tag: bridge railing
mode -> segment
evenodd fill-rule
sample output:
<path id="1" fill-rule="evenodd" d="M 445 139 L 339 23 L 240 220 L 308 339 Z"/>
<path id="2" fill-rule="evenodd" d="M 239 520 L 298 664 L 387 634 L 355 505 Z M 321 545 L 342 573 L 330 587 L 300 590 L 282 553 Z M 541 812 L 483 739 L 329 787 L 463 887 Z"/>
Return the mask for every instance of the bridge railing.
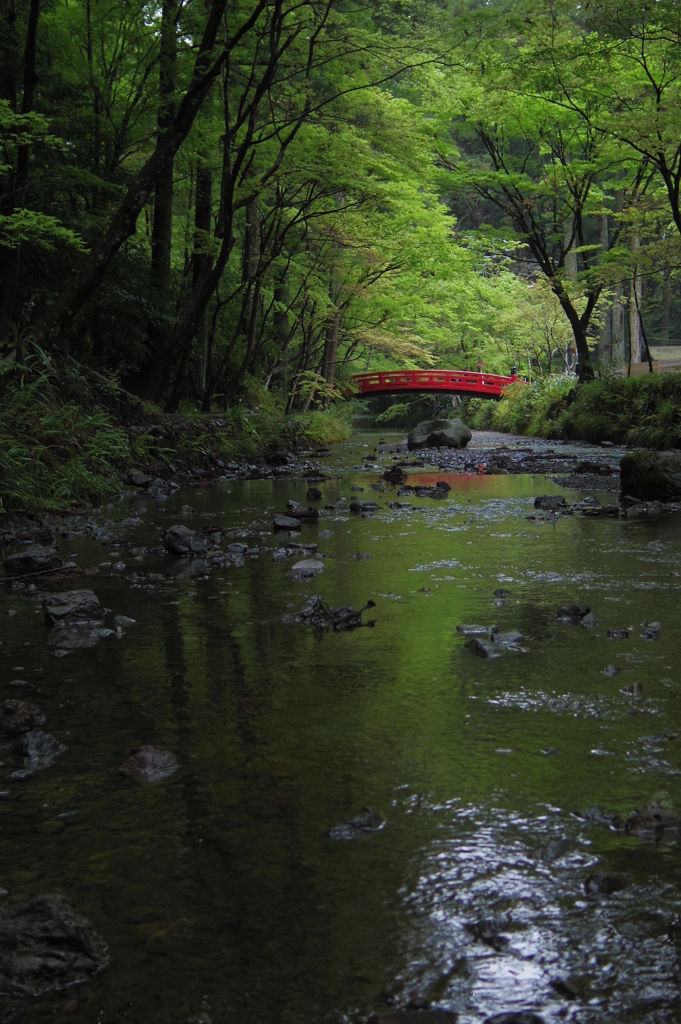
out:
<path id="1" fill-rule="evenodd" d="M 502 394 L 504 389 L 518 380 L 517 375 L 508 376 L 472 371 L 420 371 L 393 371 L 359 374 L 353 376 L 352 381 L 360 394 L 365 394 L 406 390 L 436 390 L 466 392 L 498 396 Z"/>

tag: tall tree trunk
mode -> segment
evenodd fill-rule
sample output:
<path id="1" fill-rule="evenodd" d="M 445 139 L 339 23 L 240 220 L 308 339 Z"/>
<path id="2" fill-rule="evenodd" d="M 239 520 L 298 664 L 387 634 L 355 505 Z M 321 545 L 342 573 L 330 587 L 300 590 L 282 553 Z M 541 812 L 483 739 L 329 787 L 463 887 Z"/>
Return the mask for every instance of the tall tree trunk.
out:
<path id="1" fill-rule="evenodd" d="M 14 247 L 0 246 L 0 346 L 6 345 L 14 312 L 19 275 L 20 248 L 18 242 Z M 2 0 L 0 23 L 0 31 L 8 33 L 0 45 L 0 55 L 9 63 L 0 70 L 0 81 L 3 94 L 1 98 L 6 99 L 16 113 L 16 73 L 14 69 L 17 61 L 16 16 L 12 0 Z M 40 0 L 31 0 L 28 19 L 24 57 L 23 93 L 21 108 L 21 114 L 32 113 L 37 76 L 35 64 L 37 33 L 40 11 Z M 10 170 L 10 187 L 0 209 L 0 213 L 7 216 L 24 206 L 29 173 L 30 146 L 23 145 L 18 148 L 16 170 L 13 176 Z M 17 359 L 23 362 L 23 351 L 17 351 Z"/>
<path id="2" fill-rule="evenodd" d="M 635 262 L 630 286 L 629 321 L 630 363 L 637 364 L 641 362 L 642 352 L 642 342 L 640 309 L 642 296 L 642 279 L 638 272 L 638 267 Z M 637 250 L 640 246 L 640 241 L 637 236 L 632 243 L 632 249 Z"/>
<path id="3" fill-rule="evenodd" d="M 612 360 L 613 354 L 613 317 L 614 309 L 611 304 L 607 303 L 603 323 L 601 329 L 598 350 L 598 362 L 602 364 L 607 364 Z M 601 220 L 601 228 L 600 237 L 602 252 L 607 253 L 609 249 L 609 222 L 607 213 L 602 215 Z"/>
<path id="4" fill-rule="evenodd" d="M 167 299 L 170 287 L 173 210 L 173 181 L 174 161 L 172 156 L 159 176 L 155 187 L 153 225 L 151 245 L 151 272 L 152 282 L 161 302 Z M 157 119 L 159 138 L 172 125 L 175 114 L 176 67 L 177 55 L 177 0 L 163 0 L 160 39 L 159 72 L 159 103 Z"/>
<path id="5" fill-rule="evenodd" d="M 567 217 L 564 223 L 564 234 L 563 243 L 565 251 L 564 263 L 566 276 L 572 279 L 576 279 L 578 270 L 577 261 L 577 254 L 574 248 L 576 242 L 573 238 L 574 228 L 574 221 L 572 217 Z"/>
<path id="6" fill-rule="evenodd" d="M 155 150 L 130 184 L 126 194 L 100 242 L 95 247 L 79 272 L 44 314 L 32 330 L 32 336 L 37 343 L 46 346 L 69 324 L 101 283 L 112 260 L 125 240 L 135 233 L 137 220 L 164 169 L 177 152 L 191 128 L 197 114 L 220 71 L 227 52 L 236 46 L 256 22 L 267 5 L 268 0 L 258 0 L 248 19 L 230 39 L 227 50 L 212 62 L 212 52 L 225 8 L 227 0 L 212 0 L 205 29 L 196 57 L 191 81 L 170 127 L 158 140 Z"/>
<path id="7" fill-rule="evenodd" d="M 626 361 L 625 303 L 623 286 L 621 282 L 615 286 L 613 294 L 613 304 L 611 312 L 611 331 L 612 359 L 614 364 L 620 366 Z"/>
<path id="8" fill-rule="evenodd" d="M 662 342 L 665 346 L 669 344 L 670 317 L 671 297 L 671 291 L 670 270 L 665 270 L 663 280 L 663 303 L 661 327 Z"/>
<path id="9" fill-rule="evenodd" d="M 210 270 L 211 257 L 208 247 L 212 218 L 212 170 L 207 158 L 207 154 L 200 154 L 197 170 L 196 198 L 194 224 L 195 232 L 192 265 L 193 288 L 203 276 Z M 195 347 L 193 382 L 197 397 L 203 399 L 206 387 L 208 333 L 206 319 L 206 311 L 204 310 L 199 323 L 197 334 L 197 343 Z"/>

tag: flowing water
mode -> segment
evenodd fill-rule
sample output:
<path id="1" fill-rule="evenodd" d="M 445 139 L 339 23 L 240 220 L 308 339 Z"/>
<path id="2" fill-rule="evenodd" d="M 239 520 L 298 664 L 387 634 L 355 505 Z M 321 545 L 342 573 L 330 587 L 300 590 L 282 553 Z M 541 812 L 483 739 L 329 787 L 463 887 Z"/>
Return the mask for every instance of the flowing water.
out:
<path id="1" fill-rule="evenodd" d="M 79 538 L 63 541 L 59 553 L 85 567 L 122 559 L 126 566 L 61 586 L 93 587 L 106 607 L 135 619 L 122 636 L 56 659 L 39 606 L 25 590 L 0 594 L 2 700 L 19 696 L 41 705 L 48 731 L 68 747 L 52 766 L 19 782 L 8 779 L 16 764 L 0 767 L 0 885 L 13 904 L 41 893 L 62 893 L 109 943 L 113 964 L 93 983 L 54 1001 L 19 1010 L 18 1021 L 48 1015 L 79 1022 L 298 1024 L 364 1021 L 372 1011 L 433 1005 L 458 1011 L 464 1024 L 504 1011 L 532 1009 L 547 1021 L 666 1023 L 677 1020 L 681 868 L 675 835 L 645 841 L 574 813 L 598 805 L 623 816 L 650 800 L 681 809 L 680 520 L 675 518 L 528 520 L 535 495 L 560 491 L 542 476 L 448 476 L 448 500 L 412 499 L 415 510 L 388 510 L 390 496 L 370 490 L 380 471 L 353 468 L 377 443 L 369 433 L 357 435 L 324 461 L 323 505 L 352 494 L 353 483 L 381 505 L 373 519 L 329 510 L 301 536 L 318 544 L 326 570 L 315 579 L 297 583 L 269 551 L 213 572 L 154 553 L 163 529 L 178 521 L 198 529 L 215 522 L 261 548 L 284 543 L 270 532 L 270 516 L 292 498 L 305 502 L 305 480 L 253 480 L 177 492 L 169 501 L 135 500 L 143 524 L 118 529 L 144 555 Z M 314 593 L 334 606 L 375 601 L 374 626 L 336 635 L 282 622 Z M 140 786 L 116 769 L 143 742 L 175 752 L 181 768 L 166 781 Z M 524 634 L 520 648 L 488 661 L 471 652 L 455 628 L 462 623 L 492 624 Z M 348 842 L 328 834 L 369 805 L 387 820 L 384 828 Z M 601 619 L 593 629 L 558 622 L 556 609 L 570 600 L 588 603 Z M 584 881 L 593 870 L 625 873 L 628 885 L 612 895 L 588 895 Z M 659 640 L 643 639 L 641 622 L 662 622 Z M 131 515 L 129 499 L 105 511 L 111 521 Z M 628 640 L 609 639 L 606 630 L 634 627 Z M 18 676 L 32 685 L 22 692 L 8 685 Z M 511 592 L 506 603 L 492 604 L 498 588 Z M 153 573 L 162 580 L 135 579 L 133 573 Z"/>

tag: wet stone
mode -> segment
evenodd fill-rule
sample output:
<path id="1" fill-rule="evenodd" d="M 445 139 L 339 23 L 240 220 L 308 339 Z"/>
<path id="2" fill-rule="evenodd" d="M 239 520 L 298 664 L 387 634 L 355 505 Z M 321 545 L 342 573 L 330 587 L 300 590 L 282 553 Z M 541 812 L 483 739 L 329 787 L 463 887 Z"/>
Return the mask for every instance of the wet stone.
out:
<path id="1" fill-rule="evenodd" d="M 581 620 L 581 624 L 587 628 L 593 628 L 598 625 L 599 625 L 600 621 L 599 617 L 593 612 L 588 612 Z"/>
<path id="2" fill-rule="evenodd" d="M 272 518 L 273 528 L 275 531 L 280 530 L 300 530 L 300 524 L 299 520 L 289 515 L 274 514 Z"/>
<path id="3" fill-rule="evenodd" d="M 657 640 L 660 636 L 662 627 L 660 622 L 649 623 L 645 622 L 642 624 L 643 628 L 641 635 L 644 639 L 651 640 Z"/>
<path id="4" fill-rule="evenodd" d="M 608 638 L 613 639 L 629 639 L 629 631 L 625 629 L 608 629 L 607 634 Z"/>
<path id="5" fill-rule="evenodd" d="M 34 543 L 22 551 L 8 557 L 3 563 L 6 571 L 9 575 L 43 572 L 61 568 L 63 564 L 62 560 L 53 550 Z"/>
<path id="6" fill-rule="evenodd" d="M 198 555 L 205 555 L 210 549 L 211 543 L 208 537 L 202 533 L 187 528 L 180 525 L 174 525 L 168 529 L 164 535 L 164 543 L 168 551 L 178 556 L 191 557 Z"/>
<path id="7" fill-rule="evenodd" d="M 370 512 L 377 510 L 379 506 L 376 502 L 361 500 L 352 500 L 349 506 L 350 511 L 355 513 Z"/>
<path id="8" fill-rule="evenodd" d="M 41 726 L 45 723 L 45 717 L 37 706 L 13 699 L 4 702 L 0 711 L 0 734 L 15 735 L 28 732 Z"/>
<path id="9" fill-rule="evenodd" d="M 132 752 L 131 757 L 118 767 L 119 772 L 137 781 L 150 783 L 165 779 L 172 775 L 179 767 L 175 755 L 168 751 L 158 750 L 151 745 L 144 745 Z"/>
<path id="10" fill-rule="evenodd" d="M 329 834 L 332 839 L 353 840 L 365 834 L 380 831 L 385 827 L 386 822 L 380 815 L 369 807 L 366 807 L 350 821 L 332 828 Z"/>
<path id="11" fill-rule="evenodd" d="M 486 658 L 493 659 L 501 656 L 501 652 L 498 646 L 491 642 L 472 635 L 465 643 L 465 647 L 474 654 L 482 658 Z"/>
<path id="12" fill-rule="evenodd" d="M 630 881 L 627 876 L 619 873 L 593 872 L 586 877 L 584 884 L 585 891 L 587 895 L 611 895 L 622 890 L 627 887 Z"/>
<path id="13" fill-rule="evenodd" d="M 557 618 L 562 622 L 566 624 L 579 624 L 590 612 L 590 606 L 585 604 L 572 603 L 560 607 L 556 614 Z"/>
<path id="14" fill-rule="evenodd" d="M 0 993 L 6 996 L 41 997 L 53 995 L 91 980 L 103 971 L 109 964 L 108 947 L 86 918 L 74 912 L 66 899 L 57 895 L 42 895 L 21 906 L 0 909 Z"/>
<path id="15" fill-rule="evenodd" d="M 42 606 L 45 619 L 48 624 L 54 626 L 59 626 L 79 622 L 101 621 L 104 611 L 96 594 L 90 590 L 75 590 L 59 594 L 50 595 L 43 600 Z"/>
<path id="16" fill-rule="evenodd" d="M 681 815 L 672 809 L 660 806 L 656 801 L 636 809 L 623 823 L 623 830 L 626 834 L 655 839 L 670 838 L 678 836 L 681 825 Z"/>
<path id="17" fill-rule="evenodd" d="M 22 736 L 15 745 L 16 752 L 23 756 L 25 768 L 24 775 L 37 771 L 41 771 L 52 766 L 56 760 L 67 748 L 53 736 L 38 729 L 34 729 Z"/>
<path id="18" fill-rule="evenodd" d="M 295 580 L 302 580 L 311 578 L 323 572 L 325 568 L 324 563 L 317 559 L 304 559 L 294 564 L 288 575 Z"/>

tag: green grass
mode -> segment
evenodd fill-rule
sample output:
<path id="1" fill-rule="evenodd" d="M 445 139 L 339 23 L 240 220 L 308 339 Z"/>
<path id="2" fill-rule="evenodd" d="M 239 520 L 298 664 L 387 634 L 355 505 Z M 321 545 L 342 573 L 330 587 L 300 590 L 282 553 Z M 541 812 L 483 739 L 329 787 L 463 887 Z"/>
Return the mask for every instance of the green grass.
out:
<path id="1" fill-rule="evenodd" d="M 604 440 L 653 449 L 681 448 L 681 372 L 632 378 L 605 378 L 578 386 L 573 378 L 560 377 L 544 379 L 530 385 L 515 384 L 499 403 L 475 400 L 468 403 L 469 422 L 474 427 L 549 438 L 566 438 L 597 443 Z"/>
<path id="2" fill-rule="evenodd" d="M 144 404 L 119 387 L 116 381 L 70 369 L 57 373 L 45 357 L 33 356 L 25 367 L 7 364 L 0 366 L 0 510 L 16 512 L 61 511 L 77 506 L 98 504 L 120 490 L 120 471 L 134 467 L 145 468 L 158 461 L 180 468 L 211 465 L 214 459 L 229 460 L 238 456 L 256 457 L 275 448 L 290 448 L 294 445 L 319 446 L 346 439 L 350 434 L 352 409 L 347 403 L 326 412 L 315 411 L 299 416 L 285 416 L 282 402 L 253 380 L 245 382 L 244 402 L 225 414 L 222 428 L 217 427 L 213 418 L 191 415 L 164 417 L 159 410 Z M 142 432 L 128 429 L 131 425 L 147 427 Z"/>

